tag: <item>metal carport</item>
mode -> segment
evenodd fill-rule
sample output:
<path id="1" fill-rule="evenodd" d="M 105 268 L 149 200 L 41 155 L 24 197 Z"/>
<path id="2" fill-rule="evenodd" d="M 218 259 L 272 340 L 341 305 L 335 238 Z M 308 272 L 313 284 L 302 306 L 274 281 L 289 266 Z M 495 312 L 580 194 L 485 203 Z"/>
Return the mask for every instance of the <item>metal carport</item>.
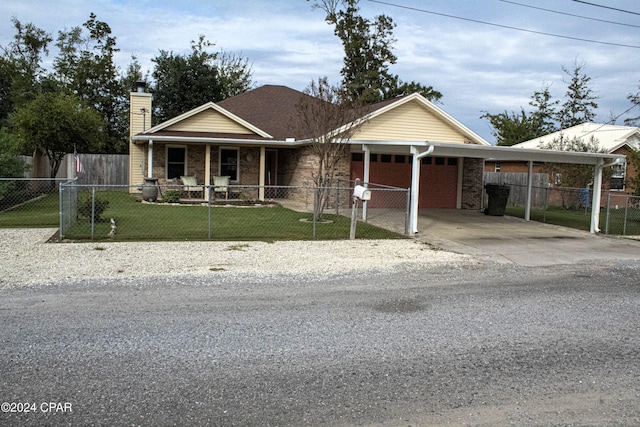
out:
<path id="1" fill-rule="evenodd" d="M 598 227 L 602 186 L 602 172 L 604 168 L 616 164 L 620 164 L 626 161 L 624 155 L 602 153 L 574 152 L 543 149 L 530 149 L 510 147 L 426 141 L 351 141 L 351 144 L 362 144 L 362 148 L 365 153 L 364 160 L 364 182 L 368 182 L 370 169 L 369 158 L 369 153 L 407 153 L 412 155 L 411 203 L 410 208 L 410 227 L 413 233 L 417 233 L 419 183 L 421 158 L 428 156 L 438 156 L 503 161 L 517 161 L 528 162 L 528 182 L 527 201 L 525 211 L 525 220 L 530 220 L 532 185 L 532 170 L 533 162 L 578 164 L 593 165 L 595 169 L 593 191 L 590 232 L 595 233 L 600 231 Z"/>

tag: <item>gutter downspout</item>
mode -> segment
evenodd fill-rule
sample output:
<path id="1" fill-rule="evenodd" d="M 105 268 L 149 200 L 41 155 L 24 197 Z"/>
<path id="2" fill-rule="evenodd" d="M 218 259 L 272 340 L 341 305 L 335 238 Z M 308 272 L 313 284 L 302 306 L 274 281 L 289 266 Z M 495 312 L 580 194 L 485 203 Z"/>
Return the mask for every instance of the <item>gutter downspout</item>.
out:
<path id="1" fill-rule="evenodd" d="M 148 151 L 148 178 L 152 178 L 153 170 L 153 140 L 149 140 Z"/>
<path id="2" fill-rule="evenodd" d="M 368 188 L 370 176 L 370 147 L 366 144 L 362 146 L 364 153 L 364 159 L 363 182 L 363 187 Z M 362 221 L 367 222 L 368 201 L 364 201 L 362 208 Z"/>
<path id="3" fill-rule="evenodd" d="M 417 225 L 418 215 L 418 203 L 421 159 L 431 154 L 434 150 L 434 146 L 428 145 L 427 150 L 419 154 L 417 147 L 411 145 L 411 154 L 413 155 L 412 164 L 412 178 L 411 182 L 410 209 L 410 224 L 412 233 L 418 233 Z"/>

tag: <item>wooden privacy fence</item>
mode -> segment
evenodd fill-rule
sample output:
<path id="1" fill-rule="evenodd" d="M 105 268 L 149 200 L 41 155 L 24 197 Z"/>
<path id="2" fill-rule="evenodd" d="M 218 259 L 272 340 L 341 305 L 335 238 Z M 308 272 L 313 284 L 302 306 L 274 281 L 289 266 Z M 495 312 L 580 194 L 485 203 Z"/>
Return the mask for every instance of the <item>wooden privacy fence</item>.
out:
<path id="1" fill-rule="evenodd" d="M 97 185 L 129 185 L 129 155 L 105 154 L 78 154 L 78 156 L 83 172 L 77 173 L 78 179 L 77 184 L 82 185 L 90 184 Z M 51 175 L 47 157 L 34 158 L 29 156 L 18 156 L 18 158 L 26 163 L 30 167 L 25 174 L 25 178 L 47 178 Z M 67 154 L 63 160 L 56 176 L 57 179 L 72 178 L 76 177 L 76 171 L 77 165 L 73 154 Z"/>
<path id="2" fill-rule="evenodd" d="M 508 204 L 514 206 L 525 206 L 527 199 L 528 173 L 514 173 L 484 172 L 484 184 L 493 184 L 506 185 L 510 186 L 510 192 Z M 549 183 L 548 173 L 534 173 L 532 176 L 532 192 L 531 207 L 545 209 L 547 202 Z"/>

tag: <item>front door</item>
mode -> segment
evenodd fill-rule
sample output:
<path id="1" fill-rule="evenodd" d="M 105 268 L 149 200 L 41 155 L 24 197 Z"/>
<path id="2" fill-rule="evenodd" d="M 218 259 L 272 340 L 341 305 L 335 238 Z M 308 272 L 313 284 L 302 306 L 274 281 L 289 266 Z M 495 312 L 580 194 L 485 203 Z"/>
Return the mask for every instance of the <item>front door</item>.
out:
<path id="1" fill-rule="evenodd" d="M 264 178 L 265 186 L 265 197 L 271 199 L 276 198 L 276 188 L 269 188 L 277 185 L 277 149 L 265 149 L 265 174 Z"/>

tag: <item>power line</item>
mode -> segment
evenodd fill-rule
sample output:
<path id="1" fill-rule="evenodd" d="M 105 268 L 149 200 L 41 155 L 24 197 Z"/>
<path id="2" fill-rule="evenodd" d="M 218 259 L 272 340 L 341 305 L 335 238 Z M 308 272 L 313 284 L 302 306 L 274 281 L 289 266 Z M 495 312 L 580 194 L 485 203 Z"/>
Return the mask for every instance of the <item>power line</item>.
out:
<path id="1" fill-rule="evenodd" d="M 640 25 L 635 25 L 601 19 L 579 15 L 548 9 L 530 5 L 519 3 L 514 1 L 504 0 L 498 0 L 502 2 L 520 6 L 552 13 L 584 19 L 617 25 L 640 28 Z"/>
<path id="2" fill-rule="evenodd" d="M 394 7 L 426 13 L 475 23 L 524 32 L 560 38 L 592 43 L 614 46 L 631 48 L 636 49 L 640 49 L 640 46 L 636 45 L 631 45 L 609 42 L 587 39 L 550 33 L 516 27 L 499 24 L 451 15 L 407 6 L 400 5 L 378 0 L 368 0 L 371 2 Z"/>
<path id="3" fill-rule="evenodd" d="M 636 15 L 640 15 L 640 13 L 621 9 L 616 8 L 597 4 L 581 0 L 574 0 L 572 1 L 588 5 L 607 9 Z"/>

